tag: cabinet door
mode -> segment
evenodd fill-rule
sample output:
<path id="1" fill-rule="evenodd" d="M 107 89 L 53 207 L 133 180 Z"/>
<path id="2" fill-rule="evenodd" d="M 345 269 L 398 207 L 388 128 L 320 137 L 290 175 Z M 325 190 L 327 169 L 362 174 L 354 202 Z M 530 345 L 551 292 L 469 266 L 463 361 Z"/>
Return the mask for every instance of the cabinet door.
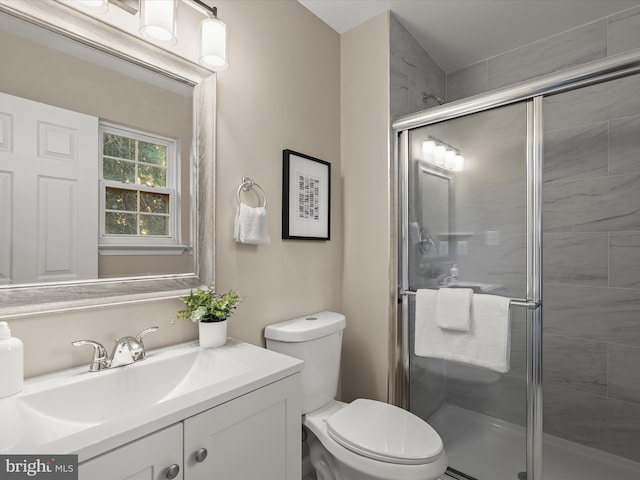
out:
<path id="1" fill-rule="evenodd" d="M 301 476 L 301 399 L 299 373 L 291 376 L 185 420 L 185 480 L 299 480 Z M 202 459 L 202 452 L 202 448 L 207 450 L 206 458 Z"/>
<path id="2" fill-rule="evenodd" d="M 182 462 L 183 454 L 183 425 L 179 423 L 90 460 L 79 465 L 79 480 L 160 480 L 171 478 L 178 480 L 183 480 Z M 168 468 L 173 465 L 177 465 L 179 470 L 176 476 L 168 475 Z"/>

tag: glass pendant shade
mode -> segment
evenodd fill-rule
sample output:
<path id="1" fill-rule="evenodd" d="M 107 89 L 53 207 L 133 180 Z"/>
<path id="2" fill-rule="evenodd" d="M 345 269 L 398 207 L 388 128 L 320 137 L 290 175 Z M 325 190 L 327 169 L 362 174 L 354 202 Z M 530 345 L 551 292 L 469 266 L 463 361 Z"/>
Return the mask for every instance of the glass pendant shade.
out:
<path id="1" fill-rule="evenodd" d="M 177 16 L 177 10 L 178 4 L 177 0 L 141 0 L 140 5 L 140 32 L 143 37 L 155 43 L 167 46 L 174 45 L 177 40 L 176 34 Z"/>
<path id="2" fill-rule="evenodd" d="M 437 145 L 434 150 L 434 163 L 438 166 L 444 166 L 445 164 L 446 152 L 446 147 L 442 145 Z"/>
<path id="3" fill-rule="evenodd" d="M 456 152 L 452 150 L 447 150 L 445 156 L 445 168 L 452 170 L 455 164 Z"/>
<path id="4" fill-rule="evenodd" d="M 89 11 L 96 14 L 105 14 L 108 10 L 108 0 L 79 0 L 79 2 L 85 10 Z"/>
<path id="5" fill-rule="evenodd" d="M 431 140 L 427 140 L 423 142 L 422 147 L 422 153 L 423 159 L 427 160 L 432 161 L 435 150 L 436 145 L 435 141 Z"/>
<path id="6" fill-rule="evenodd" d="M 206 18 L 201 24 L 201 55 L 199 58 L 199 63 L 209 69 L 216 71 L 226 70 L 229 66 L 228 55 L 228 28 L 224 23 L 216 18 Z"/>
<path id="7" fill-rule="evenodd" d="M 463 171 L 464 167 L 464 158 L 461 154 L 457 154 L 455 157 L 455 161 L 453 167 L 453 171 L 458 172 Z"/>

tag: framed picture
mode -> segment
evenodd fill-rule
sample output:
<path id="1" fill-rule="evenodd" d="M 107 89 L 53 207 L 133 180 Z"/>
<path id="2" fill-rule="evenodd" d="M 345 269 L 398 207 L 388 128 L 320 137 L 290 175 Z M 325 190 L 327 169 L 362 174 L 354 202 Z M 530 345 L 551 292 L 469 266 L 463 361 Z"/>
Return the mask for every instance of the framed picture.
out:
<path id="1" fill-rule="evenodd" d="M 330 194 L 331 164 L 325 161 L 287 149 L 283 151 L 282 239 L 321 240 L 330 240 Z"/>

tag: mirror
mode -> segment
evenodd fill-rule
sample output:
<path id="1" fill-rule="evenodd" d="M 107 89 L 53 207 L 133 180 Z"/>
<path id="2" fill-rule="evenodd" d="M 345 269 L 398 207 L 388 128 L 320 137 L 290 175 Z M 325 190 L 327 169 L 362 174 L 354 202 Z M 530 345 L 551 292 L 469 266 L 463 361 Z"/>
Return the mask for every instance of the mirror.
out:
<path id="1" fill-rule="evenodd" d="M 215 78 L 211 72 L 64 6 L 43 2 L 16 2 L 0 5 L 0 39 L 13 47 L 0 53 L 5 70 L 14 73 L 0 77 L 0 175 L 0 218 L 4 239 L 0 233 L 0 285 L 0 317 L 178 296 L 190 287 L 213 281 L 213 251 L 202 247 L 213 242 L 213 226 L 199 222 L 197 218 L 213 218 L 213 162 Z M 16 181 L 25 176 L 14 156 L 20 153 L 18 138 L 50 163 L 28 172 L 38 178 L 33 192 Z M 37 132 L 19 133 L 19 122 L 12 122 L 11 107 L 20 113 L 36 111 L 33 123 L 38 125 Z M 48 243 L 42 225 L 63 231 Z M 81 167 L 63 171 L 77 156 L 85 160 Z M 68 36 L 73 32 L 74 39 L 53 40 L 60 32 Z M 75 172 L 87 170 L 83 177 Z M 31 239 L 21 243 L 16 238 Z"/>
<path id="2" fill-rule="evenodd" d="M 410 285 L 415 288 L 424 287 L 433 287 L 433 283 L 445 271 L 447 263 L 452 257 L 454 245 L 450 241 L 450 235 L 454 222 L 454 173 L 419 159 L 413 161 L 414 172 L 412 174 L 413 181 L 409 191 L 410 196 L 409 213 L 412 220 L 409 225 L 410 248 L 409 255 L 414 261 L 409 263 Z"/>

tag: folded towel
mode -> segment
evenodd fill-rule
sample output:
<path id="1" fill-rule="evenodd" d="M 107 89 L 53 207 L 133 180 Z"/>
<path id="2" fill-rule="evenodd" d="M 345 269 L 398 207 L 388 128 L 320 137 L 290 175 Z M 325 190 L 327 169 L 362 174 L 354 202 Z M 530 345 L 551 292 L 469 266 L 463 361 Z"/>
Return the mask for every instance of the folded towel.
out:
<path id="1" fill-rule="evenodd" d="M 436 308 L 436 324 L 439 328 L 464 332 L 468 332 L 470 328 L 471 316 L 471 303 L 473 296 L 473 290 L 465 288 L 442 288 L 437 291 Z"/>
<path id="2" fill-rule="evenodd" d="M 270 239 L 267 227 L 267 210 L 263 207 L 250 207 L 241 202 L 235 218 L 234 231 L 234 238 L 236 242 L 248 244 L 266 244 L 270 243 Z"/>
<path id="3" fill-rule="evenodd" d="M 510 367 L 510 337 L 509 298 L 490 295 L 473 295 L 471 311 L 471 323 L 469 332 L 463 332 L 440 329 L 436 324 L 437 291 L 433 290 L 419 289 L 416 294 L 415 333 L 415 353 L 419 356 L 440 358 L 491 369 L 503 373 L 508 372 Z"/>

